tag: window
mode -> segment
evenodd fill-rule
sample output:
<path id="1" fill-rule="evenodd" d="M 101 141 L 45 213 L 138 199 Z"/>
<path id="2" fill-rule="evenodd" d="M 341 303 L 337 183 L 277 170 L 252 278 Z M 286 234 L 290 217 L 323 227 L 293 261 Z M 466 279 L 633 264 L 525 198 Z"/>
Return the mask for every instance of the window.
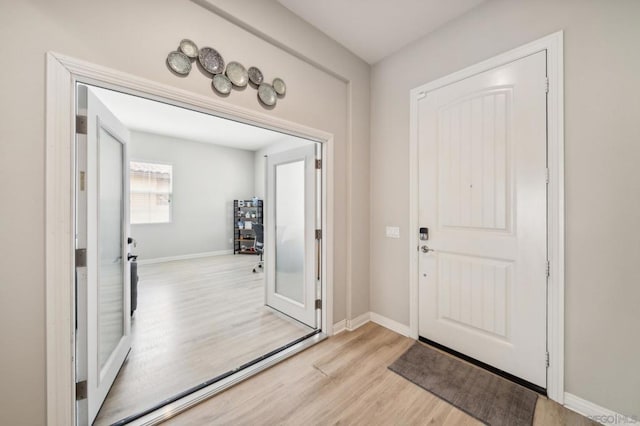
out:
<path id="1" fill-rule="evenodd" d="M 171 222 L 172 171 L 171 165 L 153 163 L 137 162 L 132 161 L 130 164 L 130 220 L 132 224 L 167 223 Z"/>

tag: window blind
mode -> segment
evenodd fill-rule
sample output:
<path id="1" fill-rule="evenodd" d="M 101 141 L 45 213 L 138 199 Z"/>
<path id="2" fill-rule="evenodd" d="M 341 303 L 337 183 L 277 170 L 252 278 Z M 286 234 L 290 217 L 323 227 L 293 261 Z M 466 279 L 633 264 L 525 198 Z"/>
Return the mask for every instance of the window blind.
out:
<path id="1" fill-rule="evenodd" d="M 167 223 L 171 221 L 172 172 L 172 166 L 164 164 L 137 162 L 130 162 L 130 219 L 132 224 L 161 223 Z"/>

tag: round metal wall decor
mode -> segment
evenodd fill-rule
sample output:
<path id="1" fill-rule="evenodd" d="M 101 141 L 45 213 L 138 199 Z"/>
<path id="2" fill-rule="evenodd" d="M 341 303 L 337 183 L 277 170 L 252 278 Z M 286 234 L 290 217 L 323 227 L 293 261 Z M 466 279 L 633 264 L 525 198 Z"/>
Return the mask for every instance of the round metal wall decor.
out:
<path id="1" fill-rule="evenodd" d="M 237 62 L 233 61 L 228 63 L 225 71 L 226 75 L 229 79 L 235 86 L 242 87 L 246 86 L 248 81 L 248 75 L 247 71 L 243 65 Z"/>
<path id="2" fill-rule="evenodd" d="M 261 83 L 258 88 L 258 97 L 265 105 L 270 106 L 274 106 L 277 101 L 277 95 L 275 90 L 270 84 L 266 83 Z"/>
<path id="3" fill-rule="evenodd" d="M 203 68 L 207 71 L 212 74 L 219 74 L 223 72 L 225 67 L 225 63 L 223 57 L 214 49 L 209 47 L 205 47 L 199 50 L 198 59 Z"/>
<path id="4" fill-rule="evenodd" d="M 249 79 L 253 84 L 258 85 L 262 83 L 264 78 L 262 73 L 260 69 L 256 67 L 253 66 L 248 69 L 248 75 Z"/>
<path id="5" fill-rule="evenodd" d="M 215 90 L 221 94 L 225 95 L 230 93 L 232 88 L 232 83 L 226 75 L 222 74 L 215 74 L 212 81 L 212 85 Z"/>
<path id="6" fill-rule="evenodd" d="M 275 91 L 279 96 L 284 96 L 286 92 L 286 86 L 284 81 L 280 78 L 275 78 L 272 83 L 273 88 Z"/>
<path id="7" fill-rule="evenodd" d="M 172 70 L 177 73 L 181 75 L 188 75 L 191 70 L 192 65 L 190 60 L 188 56 L 181 52 L 175 51 L 174 52 L 170 52 L 167 58 L 167 63 Z"/>
<path id="8" fill-rule="evenodd" d="M 182 53 L 183 53 L 188 57 L 192 59 L 194 59 L 198 57 L 198 49 L 195 43 L 192 41 L 188 39 L 184 39 L 180 42 L 179 49 Z"/>
<path id="9" fill-rule="evenodd" d="M 237 61 L 232 61 L 227 64 L 218 51 L 211 47 L 199 48 L 191 39 L 181 39 L 177 50 L 169 53 L 166 60 L 167 66 L 176 75 L 185 76 L 189 74 L 193 66 L 192 62 L 197 61 L 201 72 L 208 77 L 212 77 L 211 84 L 213 91 L 224 96 L 229 95 L 234 89 L 241 90 L 250 83 L 251 87 L 257 89 L 257 95 L 260 105 L 271 107 L 276 105 L 278 98 L 282 98 L 286 93 L 286 84 L 282 78 L 276 78 L 272 80 L 271 84 L 267 83 L 261 70 L 255 66 L 247 68 Z"/>

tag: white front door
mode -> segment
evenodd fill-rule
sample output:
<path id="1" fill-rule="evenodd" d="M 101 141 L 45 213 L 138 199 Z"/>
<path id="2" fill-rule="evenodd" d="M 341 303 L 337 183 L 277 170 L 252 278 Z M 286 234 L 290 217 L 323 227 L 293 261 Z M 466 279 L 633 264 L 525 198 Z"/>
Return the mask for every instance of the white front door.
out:
<path id="1" fill-rule="evenodd" d="M 86 267 L 77 269 L 77 351 L 76 373 L 78 382 L 86 381 L 87 399 L 77 402 L 78 425 L 92 424 L 131 347 L 130 318 L 130 271 L 128 259 L 129 209 L 129 189 L 127 147 L 129 132 L 98 99 L 88 87 L 80 85 L 78 89 L 79 115 L 86 115 L 86 136 L 81 129 L 77 138 L 77 186 L 76 191 L 77 249 L 86 249 Z"/>
<path id="2" fill-rule="evenodd" d="M 315 143 L 310 143 L 302 147 L 268 155 L 266 163 L 266 184 L 265 249 L 264 254 L 266 279 L 267 305 L 292 317 L 313 328 L 317 327 L 315 301 L 317 297 L 317 249 L 315 236 L 316 224 L 316 190 Z"/>
<path id="3" fill-rule="evenodd" d="M 418 103 L 419 195 L 419 226 L 429 228 L 429 239 L 420 242 L 419 269 L 419 335 L 462 353 L 546 389 L 547 184 L 546 178 L 546 52 L 542 51 L 503 66 L 487 71 L 427 93 Z"/>

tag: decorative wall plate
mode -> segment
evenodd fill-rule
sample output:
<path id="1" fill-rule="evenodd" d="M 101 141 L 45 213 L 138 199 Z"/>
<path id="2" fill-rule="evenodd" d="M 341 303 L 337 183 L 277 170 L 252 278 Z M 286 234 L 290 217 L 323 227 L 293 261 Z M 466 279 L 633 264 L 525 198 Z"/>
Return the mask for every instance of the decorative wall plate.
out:
<path id="1" fill-rule="evenodd" d="M 279 96 L 284 96 L 286 92 L 286 86 L 284 81 L 280 78 L 275 78 L 272 83 L 273 88 L 275 91 Z"/>
<path id="2" fill-rule="evenodd" d="M 217 74 L 213 76 L 212 84 L 213 88 L 218 92 L 225 95 L 230 93 L 232 88 L 232 83 L 228 77 L 223 74 Z"/>
<path id="3" fill-rule="evenodd" d="M 234 88 L 243 88 L 250 83 L 252 88 L 256 88 L 259 102 L 264 106 L 271 107 L 276 105 L 278 98 L 282 98 L 286 92 L 286 84 L 282 78 L 274 78 L 271 84 L 265 82 L 265 78 L 262 72 L 258 67 L 252 66 L 247 69 L 240 62 L 232 61 L 227 64 L 218 51 L 211 47 L 198 48 L 196 44 L 190 39 L 182 39 L 177 50 L 169 53 L 166 60 L 168 68 L 178 75 L 185 76 L 189 74 L 193 66 L 191 62 L 197 61 L 201 67 L 200 71 L 208 77 L 212 76 L 211 85 L 213 90 L 220 95 L 229 95 Z"/>
<path id="4" fill-rule="evenodd" d="M 249 79 L 253 84 L 258 85 L 262 83 L 264 78 L 262 73 L 261 70 L 256 67 L 253 66 L 248 69 L 248 75 Z"/>
<path id="5" fill-rule="evenodd" d="M 261 83 L 258 88 L 258 97 L 265 105 L 270 106 L 275 106 L 277 99 L 277 95 L 275 90 L 270 84 L 266 83 Z"/>
<path id="6" fill-rule="evenodd" d="M 180 42 L 179 49 L 182 53 L 183 53 L 188 57 L 192 59 L 194 59 L 198 57 L 198 49 L 195 43 L 192 41 L 188 39 L 184 39 Z"/>
<path id="7" fill-rule="evenodd" d="M 223 72 L 225 67 L 225 63 L 223 57 L 214 49 L 209 47 L 205 47 L 199 50 L 198 59 L 203 68 L 207 71 L 212 74 L 219 74 Z"/>
<path id="8" fill-rule="evenodd" d="M 247 85 L 248 79 L 248 75 L 247 71 L 243 65 L 237 62 L 233 61 L 228 63 L 225 71 L 226 75 L 229 79 L 235 86 L 242 87 Z"/>
<path id="9" fill-rule="evenodd" d="M 190 60 L 188 56 L 181 52 L 175 51 L 174 52 L 170 52 L 167 58 L 167 63 L 172 70 L 177 73 L 181 75 L 188 75 L 191 70 L 192 65 Z"/>

